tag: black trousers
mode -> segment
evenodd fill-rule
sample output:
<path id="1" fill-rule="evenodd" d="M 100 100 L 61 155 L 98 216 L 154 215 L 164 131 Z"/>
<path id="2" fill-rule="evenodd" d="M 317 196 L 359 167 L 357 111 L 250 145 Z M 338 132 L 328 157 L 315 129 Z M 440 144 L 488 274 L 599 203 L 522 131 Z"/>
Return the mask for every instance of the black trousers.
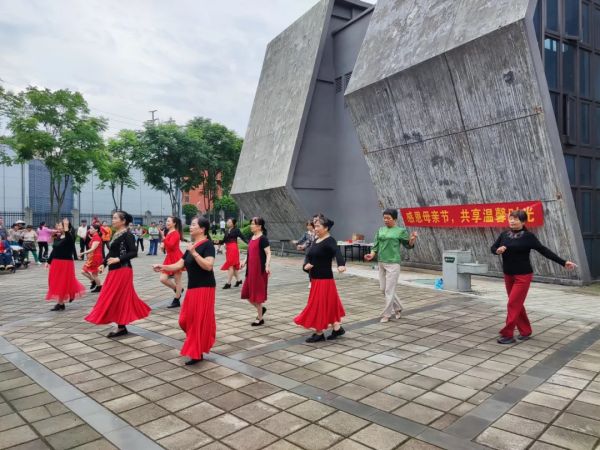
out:
<path id="1" fill-rule="evenodd" d="M 47 259 L 48 257 L 48 243 L 46 242 L 38 242 L 39 254 L 39 258 L 42 259 Z"/>
<path id="2" fill-rule="evenodd" d="M 144 251 L 144 242 L 143 238 L 138 238 L 137 241 L 137 249 L 139 250 L 141 246 L 141 250 Z"/>
<path id="3" fill-rule="evenodd" d="M 80 252 L 81 253 L 83 253 L 86 249 L 86 240 L 80 238 L 79 242 Z"/>

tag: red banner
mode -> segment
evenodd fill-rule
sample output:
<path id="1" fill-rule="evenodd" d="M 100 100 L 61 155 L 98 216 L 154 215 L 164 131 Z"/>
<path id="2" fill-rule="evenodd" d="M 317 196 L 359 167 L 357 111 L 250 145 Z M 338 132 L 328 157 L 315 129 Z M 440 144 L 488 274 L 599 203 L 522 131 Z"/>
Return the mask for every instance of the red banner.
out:
<path id="1" fill-rule="evenodd" d="M 544 222 L 542 201 L 522 201 L 520 202 L 481 204 L 436 206 L 431 207 L 401 208 L 400 210 L 405 226 L 416 227 L 444 227 L 448 228 L 471 227 L 508 227 L 508 214 L 514 210 L 525 210 L 528 215 L 527 227 L 541 227 Z"/>

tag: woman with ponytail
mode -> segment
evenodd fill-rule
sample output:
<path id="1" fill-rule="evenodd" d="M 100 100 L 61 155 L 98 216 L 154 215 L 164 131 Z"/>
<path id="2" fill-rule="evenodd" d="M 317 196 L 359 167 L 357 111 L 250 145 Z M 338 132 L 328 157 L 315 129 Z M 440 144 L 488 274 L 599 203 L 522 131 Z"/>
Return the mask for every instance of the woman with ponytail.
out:
<path id="1" fill-rule="evenodd" d="M 162 266 L 169 266 L 181 260 L 183 254 L 180 248 L 180 244 L 183 234 L 182 223 L 179 217 L 169 216 L 166 221 L 166 234 L 160 245 L 161 249 L 166 250 L 166 256 L 163 262 Z M 182 285 L 181 280 L 183 267 L 175 271 L 163 270 L 160 277 L 160 282 L 175 292 L 175 296 L 168 308 L 173 308 L 180 307 L 180 300 L 182 292 Z M 169 277 L 173 276 L 173 280 Z"/>
<path id="2" fill-rule="evenodd" d="M 269 241 L 266 236 L 267 232 L 264 219 L 260 217 L 253 217 L 250 223 L 250 229 L 253 235 L 249 242 L 248 247 L 246 260 L 243 261 L 240 268 L 246 267 L 246 275 L 241 292 L 241 298 L 249 301 L 257 309 L 257 316 L 255 321 L 250 325 L 255 326 L 260 326 L 264 324 L 263 316 L 267 309 L 263 305 L 267 298 L 267 294 L 268 278 L 270 274 L 270 267 L 271 253 Z"/>
<path id="3" fill-rule="evenodd" d="M 111 338 L 126 335 L 128 331 L 126 325 L 134 321 L 148 317 L 151 308 L 139 298 L 134 288 L 133 281 L 133 274 L 131 259 L 137 257 L 137 250 L 134 237 L 127 229 L 133 219 L 131 215 L 123 211 L 118 211 L 113 214 L 112 224 L 116 231 L 113 235 L 109 247 L 109 251 L 98 270 L 101 274 L 106 266 L 109 271 L 98 299 L 92 310 L 85 319 L 93 324 L 106 324 L 114 322 L 118 325 L 118 329 L 107 334 Z"/>

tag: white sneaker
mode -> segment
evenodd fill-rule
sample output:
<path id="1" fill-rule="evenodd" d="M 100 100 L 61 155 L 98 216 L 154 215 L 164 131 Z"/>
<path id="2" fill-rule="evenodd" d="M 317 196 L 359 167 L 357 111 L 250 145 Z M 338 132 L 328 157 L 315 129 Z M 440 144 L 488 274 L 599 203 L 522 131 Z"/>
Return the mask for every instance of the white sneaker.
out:
<path id="1" fill-rule="evenodd" d="M 395 314 L 395 319 L 399 320 L 400 319 L 402 315 L 402 311 L 397 311 Z"/>
<path id="2" fill-rule="evenodd" d="M 41 265 L 41 262 L 37 261 L 39 262 L 36 262 L 36 265 Z"/>
<path id="3" fill-rule="evenodd" d="M 311 284 L 309 281 L 308 288 L 310 289 L 311 288 Z"/>
<path id="4" fill-rule="evenodd" d="M 380 319 L 380 323 L 385 323 L 389 322 L 389 317 L 384 316 Z"/>

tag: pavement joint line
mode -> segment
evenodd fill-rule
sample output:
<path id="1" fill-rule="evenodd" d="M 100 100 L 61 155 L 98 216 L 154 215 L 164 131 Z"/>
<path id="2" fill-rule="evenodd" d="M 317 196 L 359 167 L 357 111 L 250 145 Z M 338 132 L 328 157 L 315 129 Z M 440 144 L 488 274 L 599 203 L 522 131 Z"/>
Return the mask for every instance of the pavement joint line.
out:
<path id="1" fill-rule="evenodd" d="M 301 336 L 287 340 L 283 340 L 257 347 L 253 349 L 242 351 L 227 356 L 232 359 L 241 360 L 266 354 L 277 350 L 281 350 L 291 346 L 301 344 L 305 342 L 306 336 Z M 402 317 L 404 317 L 436 309 L 458 301 L 471 301 L 464 299 L 455 299 L 453 298 L 412 309 L 406 309 L 402 311 Z M 379 323 L 380 318 L 375 318 L 344 325 L 344 327 L 347 331 L 355 330 Z"/>
<path id="2" fill-rule="evenodd" d="M 119 448 L 143 448 L 147 450 L 157 450 L 163 448 L 106 408 L 69 383 L 16 347 L 8 342 L 4 337 L 0 336 L 0 354 L 49 393 L 101 435 Z"/>
<path id="3" fill-rule="evenodd" d="M 448 450 L 482 450 L 486 448 L 460 437 L 448 435 L 444 432 L 376 408 L 321 389 L 251 365 L 242 361 L 214 353 L 210 353 L 204 360 L 223 366 L 297 394 L 380 425 Z M 130 331 L 135 334 L 177 349 L 181 349 L 183 343 L 176 339 L 136 326 L 129 326 Z"/>
<path id="4" fill-rule="evenodd" d="M 465 439 L 472 440 L 507 412 L 526 396 L 550 378 L 576 356 L 588 348 L 600 339 L 600 324 L 593 328 L 539 362 L 518 378 L 498 391 L 464 416 L 459 419 L 445 430 L 448 434 Z"/>

